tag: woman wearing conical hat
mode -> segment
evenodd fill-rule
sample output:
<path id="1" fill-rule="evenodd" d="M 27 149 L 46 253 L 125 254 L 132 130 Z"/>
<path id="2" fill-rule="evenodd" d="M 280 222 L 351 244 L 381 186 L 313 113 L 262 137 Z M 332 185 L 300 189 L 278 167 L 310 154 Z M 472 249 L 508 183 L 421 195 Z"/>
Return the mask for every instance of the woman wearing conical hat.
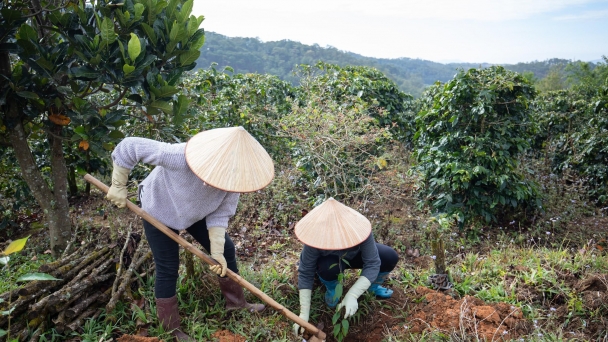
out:
<path id="1" fill-rule="evenodd" d="M 112 154 L 113 163 L 112 184 L 106 197 L 119 207 L 125 207 L 127 198 L 127 181 L 130 170 L 139 162 L 155 165 L 154 170 L 140 183 L 138 193 L 142 208 L 177 233 L 185 230 L 204 247 L 219 264 L 210 268 L 218 274 L 221 291 L 226 300 L 226 308 L 230 310 L 244 308 L 254 312 L 264 310 L 263 304 L 250 304 L 245 301 L 242 287 L 225 276 L 227 268 L 238 274 L 235 246 L 226 232 L 229 220 L 235 213 L 240 193 L 256 191 L 268 185 L 274 177 L 274 164 L 265 149 L 241 126 L 204 131 L 194 136 L 186 143 L 172 144 L 136 137 L 125 138 L 118 144 Z M 181 330 L 176 292 L 179 264 L 179 253 L 178 244 L 152 225 L 144 220 L 143 224 L 146 236 L 151 248 L 156 266 L 155 293 L 158 318 L 165 330 L 171 331 L 178 341 L 195 341 Z"/>
<path id="2" fill-rule="evenodd" d="M 393 291 L 382 286 L 385 281 L 398 262 L 398 256 L 395 250 L 385 245 L 376 242 L 371 231 L 371 224 L 368 219 L 355 210 L 346 206 L 332 198 L 330 198 L 303 217 L 295 226 L 295 234 L 304 245 L 300 257 L 298 272 L 298 282 L 300 305 L 300 317 L 308 322 L 310 312 L 313 282 L 316 273 L 326 288 L 325 301 L 330 308 L 338 306 L 338 310 L 345 308 L 344 319 L 354 315 L 358 308 L 357 298 L 367 290 L 382 298 L 390 298 Z M 338 283 L 338 275 L 345 269 L 361 269 L 361 275 L 346 294 L 340 303 L 335 290 Z M 301 332 L 299 324 L 294 324 L 293 329 L 296 336 Z"/>

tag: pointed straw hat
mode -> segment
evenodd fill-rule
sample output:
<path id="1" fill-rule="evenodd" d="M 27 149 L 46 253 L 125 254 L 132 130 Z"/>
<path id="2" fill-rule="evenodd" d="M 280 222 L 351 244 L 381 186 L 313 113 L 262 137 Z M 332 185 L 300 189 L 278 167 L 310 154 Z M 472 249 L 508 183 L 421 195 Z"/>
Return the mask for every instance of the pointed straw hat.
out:
<path id="1" fill-rule="evenodd" d="M 303 243 L 314 248 L 326 250 L 340 250 L 355 246 L 367 239 L 371 233 L 371 224 L 369 220 L 357 211 L 347 206 L 332 198 L 330 198 L 305 215 L 295 226 L 295 233 L 298 239 Z"/>
<path id="2" fill-rule="evenodd" d="M 264 188 L 271 182 L 274 176 L 274 165 L 271 158 L 261 144 L 242 127 L 231 127 L 227 128 L 219 128 L 201 132 L 192 137 L 187 143 L 185 153 L 187 163 L 192 171 L 202 180 L 209 185 L 225 191 L 242 193 L 251 192 Z"/>

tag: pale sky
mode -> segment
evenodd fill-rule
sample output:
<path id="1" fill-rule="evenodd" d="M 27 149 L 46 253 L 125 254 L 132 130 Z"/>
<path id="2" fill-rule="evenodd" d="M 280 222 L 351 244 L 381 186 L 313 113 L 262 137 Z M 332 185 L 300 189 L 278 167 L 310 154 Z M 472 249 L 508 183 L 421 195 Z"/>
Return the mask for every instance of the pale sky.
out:
<path id="1" fill-rule="evenodd" d="M 601 59 L 602 55 L 608 55 L 608 0 L 354 0 L 309 0 L 305 1 L 285 0 L 195 0 L 193 14 L 205 16 L 201 28 L 231 37 L 256 37 L 265 42 L 286 39 L 311 45 L 330 46 L 365 56 L 381 58 L 417 58 L 439 62 L 512 63 L 559 58 L 588 61 Z"/>

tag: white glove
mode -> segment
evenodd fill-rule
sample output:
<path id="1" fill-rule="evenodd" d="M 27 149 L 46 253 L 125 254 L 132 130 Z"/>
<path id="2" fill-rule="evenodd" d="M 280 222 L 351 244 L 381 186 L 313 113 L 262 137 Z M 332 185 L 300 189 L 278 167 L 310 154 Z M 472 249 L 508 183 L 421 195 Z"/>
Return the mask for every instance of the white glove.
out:
<path id="1" fill-rule="evenodd" d="M 209 227 L 208 231 L 210 242 L 210 249 L 211 257 L 220 264 L 210 266 L 211 271 L 212 271 L 223 277 L 226 275 L 227 269 L 227 263 L 223 255 L 224 251 L 225 238 L 226 228 L 220 227 Z"/>
<path id="2" fill-rule="evenodd" d="M 127 189 L 126 185 L 128 180 L 130 169 L 125 168 L 120 166 L 113 162 L 112 182 L 107 194 L 106 198 L 118 207 L 122 208 L 126 206 L 127 196 Z"/>
<path id="3" fill-rule="evenodd" d="M 365 276 L 361 276 L 355 283 L 347 293 L 341 303 L 337 305 L 337 310 L 340 310 L 343 306 L 345 309 L 344 319 L 354 315 L 358 309 L 358 304 L 357 300 L 360 296 L 363 293 L 370 287 L 371 283 Z"/>
<path id="4" fill-rule="evenodd" d="M 299 289 L 300 308 L 300 312 L 299 317 L 308 323 L 311 304 L 311 299 L 312 289 Z M 300 327 L 301 326 L 294 322 L 293 328 L 293 332 L 295 336 L 297 336 L 302 333 L 303 333 L 304 329 Z"/>

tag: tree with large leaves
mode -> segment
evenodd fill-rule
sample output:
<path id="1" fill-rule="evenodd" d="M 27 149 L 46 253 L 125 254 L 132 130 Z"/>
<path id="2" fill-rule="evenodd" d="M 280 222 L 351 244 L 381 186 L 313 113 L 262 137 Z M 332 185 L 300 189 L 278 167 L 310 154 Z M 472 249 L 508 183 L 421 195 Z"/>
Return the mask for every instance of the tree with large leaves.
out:
<path id="1" fill-rule="evenodd" d="M 192 69 L 204 43 L 204 31 L 199 28 L 203 18 L 191 15 L 193 0 L 127 0 L 123 1 L 45 0 L 8 0 L 0 3 L 0 127 L 0 141 L 13 148 L 23 177 L 43 211 L 50 233 L 52 252 L 57 255 L 64 249 L 72 232 L 69 214 L 68 191 L 68 172 L 64 149 L 86 151 L 99 155 L 111 150 L 115 141 L 123 137 L 120 128 L 128 117 L 138 117 L 157 125 L 173 122 L 186 115 L 189 102 L 185 96 L 179 95 L 178 82 L 183 72 Z M 35 140 L 42 143 L 47 152 L 43 158 L 33 156 L 31 143 Z M 48 177 L 39 169 L 42 164 L 50 166 Z"/>

